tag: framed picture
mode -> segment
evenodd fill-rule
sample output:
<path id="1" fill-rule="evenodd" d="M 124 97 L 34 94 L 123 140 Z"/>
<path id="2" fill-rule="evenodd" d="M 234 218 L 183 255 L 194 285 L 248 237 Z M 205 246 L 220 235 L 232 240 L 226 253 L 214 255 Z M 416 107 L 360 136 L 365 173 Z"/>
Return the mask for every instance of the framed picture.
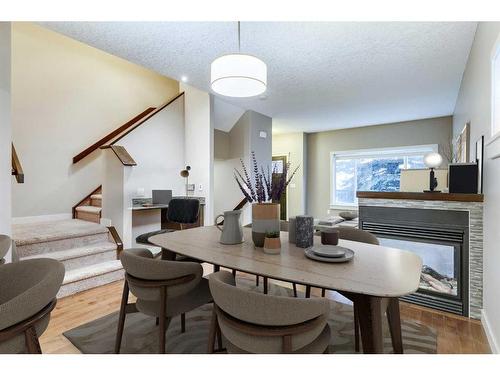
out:
<path id="1" fill-rule="evenodd" d="M 467 163 L 469 160 L 469 147 L 470 127 L 470 123 L 466 123 L 461 133 L 457 137 L 454 142 L 453 146 L 454 150 L 454 154 L 453 163 Z"/>
<path id="2" fill-rule="evenodd" d="M 476 142 L 476 157 L 475 157 L 478 167 L 478 193 L 482 194 L 483 190 L 482 186 L 483 184 L 483 172 L 482 174 L 483 168 L 484 146 L 484 136 L 481 136 Z"/>

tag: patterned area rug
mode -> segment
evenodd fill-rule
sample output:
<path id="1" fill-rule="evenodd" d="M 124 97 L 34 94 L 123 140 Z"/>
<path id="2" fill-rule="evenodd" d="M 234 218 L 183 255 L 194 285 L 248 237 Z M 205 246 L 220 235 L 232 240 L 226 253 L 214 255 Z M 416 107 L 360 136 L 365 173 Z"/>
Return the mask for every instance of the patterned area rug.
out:
<path id="1" fill-rule="evenodd" d="M 209 327 L 212 311 L 212 304 L 201 307 L 186 314 L 186 332 L 181 334 L 180 323 L 180 317 L 174 318 L 167 329 L 167 353 L 207 353 L 207 347 Z M 118 317 L 118 311 L 63 333 L 83 354 L 108 354 L 113 353 Z M 139 313 L 127 315 L 122 342 L 121 353 L 140 354 L 158 353 L 158 329 L 153 318 Z M 352 306 L 332 301 L 329 322 L 332 333 L 330 348 L 330 353 L 345 354 L 354 353 L 354 334 Z M 437 346 L 436 331 L 417 322 L 402 320 L 402 333 L 405 353 L 435 354 Z M 292 296 L 292 290 L 270 282 L 269 293 L 275 295 Z M 392 346 L 386 318 L 384 321 L 384 353 L 392 353 Z M 255 285 L 254 280 L 245 278 L 237 278 L 238 287 L 261 292 Z"/>

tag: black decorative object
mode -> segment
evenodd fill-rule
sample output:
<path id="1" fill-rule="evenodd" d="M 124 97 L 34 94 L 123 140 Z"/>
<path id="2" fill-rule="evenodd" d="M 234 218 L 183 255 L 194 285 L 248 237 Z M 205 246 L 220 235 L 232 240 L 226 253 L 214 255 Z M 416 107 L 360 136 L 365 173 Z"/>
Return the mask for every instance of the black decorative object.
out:
<path id="1" fill-rule="evenodd" d="M 314 234 L 314 218 L 311 216 L 304 215 L 296 216 L 296 247 L 307 248 L 313 246 Z"/>
<path id="2" fill-rule="evenodd" d="M 449 193 L 462 193 L 477 194 L 478 190 L 478 165 L 475 163 L 458 163 L 454 164 L 449 164 Z"/>
<path id="3" fill-rule="evenodd" d="M 483 190 L 483 166 L 484 144 L 484 136 L 481 136 L 479 140 L 476 143 L 476 160 L 478 167 L 478 193 L 482 194 Z"/>

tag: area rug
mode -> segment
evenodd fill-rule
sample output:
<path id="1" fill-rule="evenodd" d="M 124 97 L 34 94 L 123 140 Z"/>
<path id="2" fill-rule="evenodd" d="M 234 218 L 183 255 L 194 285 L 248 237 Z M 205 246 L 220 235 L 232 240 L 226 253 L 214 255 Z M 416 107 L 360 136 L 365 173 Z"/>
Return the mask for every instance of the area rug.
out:
<path id="1" fill-rule="evenodd" d="M 212 305 L 208 304 L 186 314 L 186 332 L 181 334 L 180 323 L 180 317 L 173 318 L 167 330 L 166 347 L 167 353 L 178 354 L 201 354 L 207 352 L 208 333 L 212 311 Z M 83 354 L 109 354 L 113 353 L 117 327 L 118 311 L 63 333 Z M 138 354 L 153 354 L 158 352 L 158 328 L 155 323 L 156 319 L 139 313 L 127 314 L 122 342 L 121 353 Z M 333 353 L 342 354 L 354 353 L 354 331 L 352 306 L 331 300 L 331 311 L 329 320 L 332 336 L 329 351 Z M 416 321 L 402 320 L 402 332 L 404 347 L 404 353 L 425 354 L 431 354 L 436 353 L 437 344 L 436 331 Z M 274 295 L 291 296 L 293 292 L 288 288 L 270 283 L 269 293 Z M 384 353 L 392 353 L 392 345 L 386 319 L 384 319 Z M 237 283 L 238 287 L 261 292 L 260 288 L 256 287 L 252 279 L 238 278 Z"/>

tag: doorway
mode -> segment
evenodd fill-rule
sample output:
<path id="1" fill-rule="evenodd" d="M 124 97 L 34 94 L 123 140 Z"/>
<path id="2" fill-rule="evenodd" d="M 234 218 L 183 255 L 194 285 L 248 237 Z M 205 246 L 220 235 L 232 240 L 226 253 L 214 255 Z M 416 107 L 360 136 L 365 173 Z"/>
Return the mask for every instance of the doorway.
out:
<path id="1" fill-rule="evenodd" d="M 273 183 L 281 177 L 283 173 L 283 170 L 287 162 L 287 157 L 283 155 L 284 156 L 272 156 L 272 177 Z M 286 188 L 279 201 L 273 201 L 273 203 L 280 203 L 280 220 L 287 220 L 287 190 Z"/>

